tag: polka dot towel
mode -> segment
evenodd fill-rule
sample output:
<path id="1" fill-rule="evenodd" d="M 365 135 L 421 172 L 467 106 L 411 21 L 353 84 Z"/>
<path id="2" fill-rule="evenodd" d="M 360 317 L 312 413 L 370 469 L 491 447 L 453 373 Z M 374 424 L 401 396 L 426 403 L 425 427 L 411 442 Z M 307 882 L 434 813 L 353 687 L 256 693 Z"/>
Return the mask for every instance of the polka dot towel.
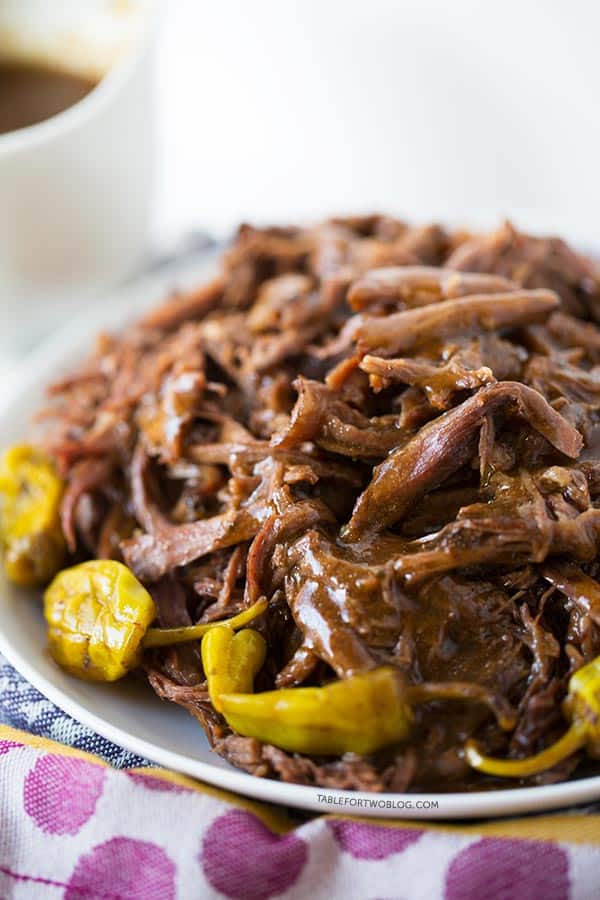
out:
<path id="1" fill-rule="evenodd" d="M 413 823 L 382 824 L 326 815 L 296 825 L 274 809 L 206 788 L 190 779 L 154 769 L 115 770 L 98 758 L 6 727 L 0 727 L 0 898 L 63 898 L 67 900 L 177 900 L 208 897 L 250 900 L 317 898 L 436 900 L 589 900 L 600 895 L 600 815 L 559 815 L 477 825 L 422 827 Z"/>

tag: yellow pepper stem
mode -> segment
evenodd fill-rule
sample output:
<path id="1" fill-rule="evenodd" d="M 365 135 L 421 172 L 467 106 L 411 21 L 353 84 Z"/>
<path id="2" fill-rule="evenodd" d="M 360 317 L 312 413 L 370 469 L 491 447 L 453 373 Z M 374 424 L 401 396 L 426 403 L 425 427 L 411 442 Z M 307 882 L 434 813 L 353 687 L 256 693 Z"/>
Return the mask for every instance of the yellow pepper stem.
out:
<path id="1" fill-rule="evenodd" d="M 407 687 L 407 698 L 411 705 L 439 700 L 475 701 L 486 705 L 493 713 L 500 727 L 504 730 L 509 731 L 515 727 L 516 715 L 510 706 L 500 697 L 483 686 L 467 682 L 430 682 L 418 685 Z"/>
<path id="2" fill-rule="evenodd" d="M 262 598 L 255 603 L 235 616 L 229 619 L 176 628 L 150 628 L 146 633 L 141 645 L 146 649 L 160 647 L 197 640 L 201 638 L 209 631 L 214 628 L 225 624 L 232 629 L 240 628 L 260 615 L 267 609 L 268 601 Z"/>
<path id="3" fill-rule="evenodd" d="M 469 741 L 465 746 L 465 753 L 466 759 L 470 766 L 486 774 L 518 778 L 534 775 L 551 768 L 581 748 L 586 742 L 586 725 L 581 721 L 573 723 L 566 733 L 554 744 L 537 754 L 521 760 L 506 760 L 488 757 L 480 753 L 474 741 Z"/>

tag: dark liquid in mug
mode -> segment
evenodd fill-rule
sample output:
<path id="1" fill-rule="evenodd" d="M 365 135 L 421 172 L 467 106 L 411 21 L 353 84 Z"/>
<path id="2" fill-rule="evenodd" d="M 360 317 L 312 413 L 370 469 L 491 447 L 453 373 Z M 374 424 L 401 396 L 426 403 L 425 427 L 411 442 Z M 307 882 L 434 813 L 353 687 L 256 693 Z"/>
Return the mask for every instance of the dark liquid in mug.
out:
<path id="1" fill-rule="evenodd" d="M 73 74 L 30 64 L 0 62 L 0 133 L 6 133 L 41 122 L 65 110 L 80 101 L 96 86 L 96 82 Z"/>

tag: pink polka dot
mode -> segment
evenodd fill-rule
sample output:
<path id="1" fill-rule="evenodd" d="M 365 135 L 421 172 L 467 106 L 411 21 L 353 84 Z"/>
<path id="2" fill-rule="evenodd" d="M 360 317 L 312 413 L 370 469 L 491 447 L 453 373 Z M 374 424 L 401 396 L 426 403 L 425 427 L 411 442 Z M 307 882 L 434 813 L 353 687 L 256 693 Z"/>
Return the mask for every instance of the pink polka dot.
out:
<path id="1" fill-rule="evenodd" d="M 293 834 L 280 836 L 272 833 L 256 816 L 241 810 L 232 810 L 215 820 L 205 835 L 200 860 L 205 876 L 213 887 L 232 900 L 265 900 L 290 888 L 298 879 L 307 861 L 308 853 L 305 843 Z"/>
<path id="2" fill-rule="evenodd" d="M 445 900 L 479 900 L 483 897 L 492 897 L 496 900 L 568 900 L 569 892 L 568 859 L 566 852 L 558 846 L 548 842 L 491 838 L 486 838 L 468 847 L 457 855 L 450 864 L 446 875 Z"/>
<path id="3" fill-rule="evenodd" d="M 0 740 L 0 755 L 3 755 L 7 753 L 12 749 L 18 748 L 22 748 L 24 744 L 8 740 Z"/>
<path id="4" fill-rule="evenodd" d="M 176 866 L 162 849 L 154 843 L 120 837 L 102 843 L 80 858 L 66 888 L 63 900 L 82 900 L 86 898 L 113 900 L 174 900 Z"/>
<path id="5" fill-rule="evenodd" d="M 333 833 L 339 846 L 355 858 L 367 860 L 381 860 L 403 851 L 422 837 L 422 831 L 417 829 L 385 827 L 345 821 L 332 821 L 327 824 Z"/>
<path id="6" fill-rule="evenodd" d="M 160 792 L 181 793 L 190 793 L 191 789 L 184 786 L 150 774 L 141 772 L 129 771 L 125 774 L 133 781 L 142 785 L 149 790 Z"/>
<path id="7" fill-rule="evenodd" d="M 104 772 L 101 767 L 80 759 L 48 754 L 38 759 L 35 765 L 26 777 L 24 787 L 24 807 L 26 812 L 45 833 L 75 835 L 92 816 L 103 788 Z"/>

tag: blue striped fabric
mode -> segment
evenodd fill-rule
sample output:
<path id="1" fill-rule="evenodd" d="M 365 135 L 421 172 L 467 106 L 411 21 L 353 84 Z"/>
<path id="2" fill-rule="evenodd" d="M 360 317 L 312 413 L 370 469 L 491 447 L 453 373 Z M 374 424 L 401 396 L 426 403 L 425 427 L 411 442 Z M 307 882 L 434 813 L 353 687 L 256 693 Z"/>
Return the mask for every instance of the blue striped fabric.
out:
<path id="1" fill-rule="evenodd" d="M 0 723 L 24 730 L 38 736 L 48 738 L 90 753 L 95 754 L 116 768 L 129 768 L 149 765 L 148 761 L 106 740 L 62 711 L 30 685 L 0 654 Z"/>

